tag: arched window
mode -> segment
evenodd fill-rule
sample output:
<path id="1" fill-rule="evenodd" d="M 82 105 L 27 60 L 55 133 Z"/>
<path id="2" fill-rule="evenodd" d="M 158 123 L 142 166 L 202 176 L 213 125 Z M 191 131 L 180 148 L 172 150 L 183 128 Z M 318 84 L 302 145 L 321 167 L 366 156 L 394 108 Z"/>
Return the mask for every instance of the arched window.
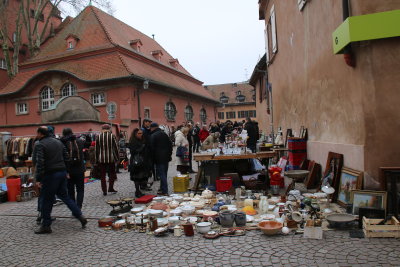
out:
<path id="1" fill-rule="evenodd" d="M 42 111 L 48 110 L 52 108 L 53 107 L 55 102 L 54 97 L 54 90 L 51 88 L 47 86 L 46 85 L 43 89 L 42 87 L 40 98 L 41 96 L 41 107 Z"/>
<path id="2" fill-rule="evenodd" d="M 76 95 L 76 89 L 75 85 L 74 85 L 71 83 L 66 83 L 62 88 L 61 92 L 63 97 Z"/>
<path id="3" fill-rule="evenodd" d="M 187 121 L 192 121 L 194 115 L 193 110 L 193 108 L 189 105 L 188 104 L 185 108 L 184 113 L 186 122 Z"/>
<path id="4" fill-rule="evenodd" d="M 204 123 L 206 123 L 207 118 L 207 114 L 205 109 L 203 107 L 200 111 L 200 121 Z"/>
<path id="5" fill-rule="evenodd" d="M 175 120 L 176 114 L 177 113 L 175 105 L 174 106 L 173 102 L 167 102 L 165 105 L 165 111 L 164 109 L 165 115 L 165 116 L 167 119 L 168 120 Z"/>

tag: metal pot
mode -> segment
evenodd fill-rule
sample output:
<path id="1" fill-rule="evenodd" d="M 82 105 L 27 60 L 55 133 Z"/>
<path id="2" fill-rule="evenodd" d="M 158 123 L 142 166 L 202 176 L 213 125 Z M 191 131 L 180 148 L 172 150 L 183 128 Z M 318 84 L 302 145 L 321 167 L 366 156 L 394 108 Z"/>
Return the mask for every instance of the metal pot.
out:
<path id="1" fill-rule="evenodd" d="M 353 222 L 354 222 L 355 218 L 353 215 L 347 214 L 331 214 L 326 217 L 326 218 L 331 228 L 344 228 L 352 226 Z"/>

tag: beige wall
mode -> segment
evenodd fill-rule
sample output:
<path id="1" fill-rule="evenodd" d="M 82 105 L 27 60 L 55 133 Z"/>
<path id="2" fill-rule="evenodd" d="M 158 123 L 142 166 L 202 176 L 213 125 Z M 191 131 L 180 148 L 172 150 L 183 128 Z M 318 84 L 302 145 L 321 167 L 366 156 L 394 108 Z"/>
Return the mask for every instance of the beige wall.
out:
<path id="1" fill-rule="evenodd" d="M 396 133 L 400 132 L 400 93 L 399 89 L 400 73 L 400 38 L 395 38 L 357 43 L 352 45 L 356 61 L 356 68 L 347 67 L 342 55 L 334 55 L 332 45 L 332 33 L 342 22 L 342 8 L 341 1 L 309 1 L 302 11 L 297 10 L 297 0 L 283 1 L 269 1 L 265 15 L 269 18 L 271 6 L 275 5 L 278 44 L 278 51 L 268 69 L 269 81 L 273 86 L 274 127 L 300 129 L 301 124 L 309 129 L 309 158 L 322 162 L 326 161 L 327 151 L 344 152 L 345 166 L 363 170 L 373 177 L 377 177 L 379 166 L 400 165 L 400 136 Z M 365 14 L 400 8 L 400 1 L 352 0 L 351 7 L 353 15 Z"/>

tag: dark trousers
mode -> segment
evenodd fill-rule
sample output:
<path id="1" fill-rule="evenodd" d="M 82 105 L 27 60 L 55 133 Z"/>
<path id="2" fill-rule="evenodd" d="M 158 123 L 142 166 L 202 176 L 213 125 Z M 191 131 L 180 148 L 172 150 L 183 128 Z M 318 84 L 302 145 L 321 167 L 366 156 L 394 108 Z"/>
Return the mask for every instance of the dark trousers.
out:
<path id="1" fill-rule="evenodd" d="M 190 171 L 193 170 L 192 165 L 192 152 L 193 148 L 192 144 L 189 144 L 189 167 Z"/>
<path id="2" fill-rule="evenodd" d="M 169 163 L 168 162 L 166 163 L 159 163 L 155 164 L 156 168 L 156 174 L 159 178 L 160 177 L 161 186 L 161 190 L 163 194 L 168 194 L 168 182 L 167 178 L 168 168 Z"/>
<path id="3" fill-rule="evenodd" d="M 200 139 L 198 138 L 196 139 L 194 139 L 193 146 L 193 152 L 199 153 L 199 149 L 201 144 L 200 141 Z"/>
<path id="4" fill-rule="evenodd" d="M 71 211 L 74 217 L 78 218 L 83 214 L 75 202 L 69 198 L 67 191 L 67 184 L 66 171 L 53 172 L 55 173 L 48 174 L 43 177 L 41 195 L 42 193 L 42 205 L 41 209 L 42 219 L 42 226 L 50 226 L 52 221 L 51 220 L 51 214 L 53 206 L 54 200 L 56 194 L 67 206 Z"/>
<path id="5" fill-rule="evenodd" d="M 81 173 L 70 173 L 70 177 L 71 178 L 67 179 L 68 193 L 69 197 L 74 201 L 75 201 L 79 208 L 81 209 L 82 207 L 84 196 L 84 174 L 83 172 Z M 76 199 L 75 196 L 75 187 L 76 189 Z"/>
<path id="6" fill-rule="evenodd" d="M 115 181 L 117 177 L 116 174 L 115 163 L 98 163 L 97 166 L 100 170 L 100 173 L 101 185 L 103 193 L 106 193 L 107 191 L 106 173 L 108 174 L 109 180 L 109 186 L 108 191 L 114 191 L 114 181 Z"/>

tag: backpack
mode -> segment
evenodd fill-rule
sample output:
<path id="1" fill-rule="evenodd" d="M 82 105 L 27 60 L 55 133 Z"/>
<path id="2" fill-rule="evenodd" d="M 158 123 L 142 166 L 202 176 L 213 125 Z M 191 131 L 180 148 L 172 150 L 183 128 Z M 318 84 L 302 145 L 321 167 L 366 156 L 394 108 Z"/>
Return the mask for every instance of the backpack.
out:
<path id="1" fill-rule="evenodd" d="M 71 166 L 77 166 L 81 164 L 81 160 L 79 150 L 78 144 L 77 144 L 76 140 L 73 140 L 69 142 L 68 145 L 70 159 L 69 161 Z"/>

